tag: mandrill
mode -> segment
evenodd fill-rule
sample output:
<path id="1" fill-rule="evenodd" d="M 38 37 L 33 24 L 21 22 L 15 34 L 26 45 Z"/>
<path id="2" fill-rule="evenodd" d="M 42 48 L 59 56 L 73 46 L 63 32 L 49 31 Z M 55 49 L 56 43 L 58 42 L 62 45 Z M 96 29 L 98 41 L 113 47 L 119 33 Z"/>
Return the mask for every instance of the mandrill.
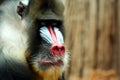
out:
<path id="1" fill-rule="evenodd" d="M 63 3 L 59 0 L 1 0 L 0 3 L 0 80 L 64 80 L 64 73 L 68 65 L 69 58 L 69 54 L 66 49 L 65 46 L 64 40 L 65 40 L 64 17 L 63 15 L 64 9 Z"/>

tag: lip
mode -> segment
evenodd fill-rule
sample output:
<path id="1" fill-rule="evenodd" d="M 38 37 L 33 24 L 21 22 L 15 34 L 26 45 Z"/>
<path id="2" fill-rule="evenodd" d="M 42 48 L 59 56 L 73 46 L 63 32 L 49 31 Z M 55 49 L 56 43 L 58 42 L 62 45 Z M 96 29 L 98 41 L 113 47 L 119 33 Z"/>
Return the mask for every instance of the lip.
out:
<path id="1" fill-rule="evenodd" d="M 54 61 L 47 60 L 41 59 L 40 60 L 40 64 L 45 65 L 50 64 L 48 65 L 55 66 L 59 66 L 63 65 L 63 61 L 62 60 L 58 60 L 54 62 Z"/>

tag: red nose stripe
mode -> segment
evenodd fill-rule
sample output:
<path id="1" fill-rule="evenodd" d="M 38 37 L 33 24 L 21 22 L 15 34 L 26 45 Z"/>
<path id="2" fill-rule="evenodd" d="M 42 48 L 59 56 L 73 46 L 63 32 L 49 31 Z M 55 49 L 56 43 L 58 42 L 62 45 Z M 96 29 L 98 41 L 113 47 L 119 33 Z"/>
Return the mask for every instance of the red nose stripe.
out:
<path id="1" fill-rule="evenodd" d="M 53 41 L 57 44 L 59 43 L 57 39 L 55 31 L 53 30 L 51 26 L 49 26 L 48 29 L 51 35 Z"/>
<path id="2" fill-rule="evenodd" d="M 65 52 L 65 48 L 62 44 L 58 42 L 55 31 L 53 29 L 50 25 L 48 28 L 48 29 L 52 38 L 52 39 L 54 42 L 51 47 L 50 50 L 52 55 L 56 56 L 60 56 L 64 54 Z"/>

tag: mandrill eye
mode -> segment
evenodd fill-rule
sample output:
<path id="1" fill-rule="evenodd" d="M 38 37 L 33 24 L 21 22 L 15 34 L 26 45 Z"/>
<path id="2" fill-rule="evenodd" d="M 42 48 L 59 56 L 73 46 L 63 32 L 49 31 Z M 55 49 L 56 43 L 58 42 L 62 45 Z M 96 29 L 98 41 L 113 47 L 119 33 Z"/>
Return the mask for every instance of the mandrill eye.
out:
<path id="1" fill-rule="evenodd" d="M 38 20 L 37 20 L 39 24 L 39 26 L 50 26 L 51 25 L 53 27 L 58 27 L 62 25 L 62 20 L 52 19 L 40 19 Z"/>
<path id="2" fill-rule="evenodd" d="M 52 20 L 50 21 L 51 25 L 51 26 L 56 27 L 58 27 L 62 25 L 62 20 Z"/>
<path id="3" fill-rule="evenodd" d="M 57 26 L 57 23 L 55 22 L 51 24 L 53 26 Z"/>
<path id="4" fill-rule="evenodd" d="M 40 24 L 42 26 L 46 26 L 47 24 L 43 21 L 41 21 Z"/>

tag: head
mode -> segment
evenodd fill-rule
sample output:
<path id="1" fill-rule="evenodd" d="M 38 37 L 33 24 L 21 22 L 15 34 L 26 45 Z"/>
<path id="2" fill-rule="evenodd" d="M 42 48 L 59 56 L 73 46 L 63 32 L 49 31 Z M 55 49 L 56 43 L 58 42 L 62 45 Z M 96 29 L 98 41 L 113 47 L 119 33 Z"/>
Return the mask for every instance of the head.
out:
<path id="1" fill-rule="evenodd" d="M 29 6 L 23 11 L 27 11 L 25 13 L 25 17 L 23 17 L 23 20 L 25 20 L 28 27 L 29 27 L 28 32 L 28 47 L 26 57 L 31 69 L 34 71 L 32 72 L 39 72 L 47 70 L 52 68 L 61 70 L 63 72 L 65 69 L 67 65 L 68 61 L 68 54 L 66 51 L 64 40 L 65 40 L 65 36 L 64 21 L 63 10 L 64 12 L 64 7 L 61 1 L 59 0 L 32 0 L 29 2 Z"/>

